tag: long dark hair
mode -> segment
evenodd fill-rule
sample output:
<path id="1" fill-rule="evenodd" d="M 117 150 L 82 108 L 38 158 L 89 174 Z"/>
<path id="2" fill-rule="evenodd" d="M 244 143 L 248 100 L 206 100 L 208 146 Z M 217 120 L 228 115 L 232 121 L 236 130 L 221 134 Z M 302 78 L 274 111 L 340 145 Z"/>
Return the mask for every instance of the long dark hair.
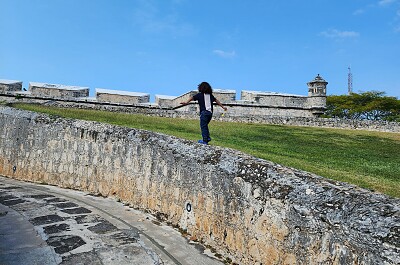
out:
<path id="1" fill-rule="evenodd" d="M 198 91 L 202 93 L 208 94 L 212 94 L 212 88 L 209 83 L 205 82 L 202 82 L 202 83 L 198 85 Z"/>

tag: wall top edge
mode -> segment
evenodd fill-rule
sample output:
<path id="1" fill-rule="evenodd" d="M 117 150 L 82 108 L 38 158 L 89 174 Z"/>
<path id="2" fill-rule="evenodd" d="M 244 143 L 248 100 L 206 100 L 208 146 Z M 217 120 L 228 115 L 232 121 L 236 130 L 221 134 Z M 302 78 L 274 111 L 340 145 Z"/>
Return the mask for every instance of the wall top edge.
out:
<path id="1" fill-rule="evenodd" d="M 306 97 L 308 96 L 294 94 L 282 93 L 277 92 L 263 91 L 258 91 L 246 90 L 242 90 L 242 93 L 254 94 L 258 95 L 273 96 L 283 96 L 300 97 Z"/>
<path id="2" fill-rule="evenodd" d="M 53 84 L 37 82 L 29 82 L 29 87 L 35 87 L 51 89 L 55 89 L 72 90 L 87 90 L 90 88 L 88 87 L 74 86 L 58 84 Z"/>
<path id="3" fill-rule="evenodd" d="M 21 83 L 21 84 L 24 82 L 16 80 L 0 79 L 0 84 L 8 84 L 6 85 L 13 84 L 17 84 Z"/>
<path id="4" fill-rule="evenodd" d="M 115 90 L 99 88 L 95 88 L 96 95 L 98 93 L 106 94 L 121 95 L 138 96 L 149 96 L 149 94 L 147 93 L 137 92 L 133 92 L 121 90 Z"/>

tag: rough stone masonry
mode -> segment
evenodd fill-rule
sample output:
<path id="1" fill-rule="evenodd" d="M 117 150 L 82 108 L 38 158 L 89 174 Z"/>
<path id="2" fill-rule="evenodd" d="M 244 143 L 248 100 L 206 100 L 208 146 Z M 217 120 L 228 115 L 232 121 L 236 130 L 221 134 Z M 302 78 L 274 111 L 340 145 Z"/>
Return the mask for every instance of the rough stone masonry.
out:
<path id="1" fill-rule="evenodd" d="M 85 121 L 65 119 L 0 106 L 0 174 L 13 178 L 56 185 L 62 187 L 86 191 L 104 196 L 115 196 L 136 208 L 152 212 L 171 224 L 177 226 L 202 242 L 213 247 L 219 253 L 241 264 L 400 264 L 400 200 L 375 193 L 348 184 L 331 181 L 309 173 L 285 167 L 229 149 L 202 145 L 189 141 L 151 132 Z"/>

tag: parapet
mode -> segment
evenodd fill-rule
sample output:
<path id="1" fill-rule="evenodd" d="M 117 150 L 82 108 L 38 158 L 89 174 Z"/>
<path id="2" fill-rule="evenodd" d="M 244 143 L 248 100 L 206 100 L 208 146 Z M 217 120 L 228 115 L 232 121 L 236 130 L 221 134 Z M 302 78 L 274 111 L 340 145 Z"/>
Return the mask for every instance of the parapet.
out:
<path id="1" fill-rule="evenodd" d="M 198 91 L 192 90 L 180 96 L 160 95 L 155 95 L 155 103 L 150 103 L 150 94 L 147 93 L 97 88 L 95 90 L 95 98 L 89 98 L 89 88 L 85 87 L 33 82 L 29 82 L 29 91 L 21 91 L 22 87 L 22 81 L 4 80 L 0 80 L 0 94 L 17 95 L 28 98 L 33 97 L 36 99 L 45 100 L 51 99 L 94 103 L 108 105 L 113 105 L 121 107 L 132 106 L 168 109 L 184 112 L 198 111 L 198 107 L 195 103 L 183 106 L 179 103 L 185 102 L 191 97 L 195 95 Z M 245 90 L 241 91 L 241 100 L 236 99 L 236 90 L 226 89 L 213 89 L 214 96 L 221 102 L 230 107 L 230 114 L 234 116 L 247 115 L 275 116 L 288 117 L 314 117 L 323 114 L 326 108 L 326 86 L 328 83 L 319 75 L 311 81 L 307 83 L 308 87 L 308 96 L 297 95 L 282 93 L 259 91 L 253 91 Z M 216 114 L 221 110 L 215 109 Z"/>
<path id="2" fill-rule="evenodd" d="M 213 91 L 213 95 L 217 98 L 222 102 L 227 103 L 231 103 L 236 101 L 236 90 L 222 89 L 214 89 Z"/>
<path id="3" fill-rule="evenodd" d="M 326 179 L 310 173 L 283 166 L 229 149 L 199 144 L 163 134 L 94 122 L 61 118 L 0 106 L 0 174 L 11 178 L 44 183 L 116 198 L 127 204 L 160 217 L 164 222 L 180 228 L 194 239 L 212 247 L 218 253 L 238 264 L 400 264 L 399 247 L 400 200 L 359 188 L 348 184 Z"/>
<path id="4" fill-rule="evenodd" d="M 57 84 L 53 84 L 34 82 L 29 82 L 29 90 L 32 96 L 40 96 L 69 99 L 70 98 L 80 98 L 89 96 L 89 87 L 85 87 L 65 85 Z"/>
<path id="5" fill-rule="evenodd" d="M 0 93 L 6 94 L 13 93 L 17 91 L 21 91 L 22 89 L 22 81 L 0 79 Z"/>
<path id="6" fill-rule="evenodd" d="M 180 102 L 186 101 L 192 96 L 193 96 L 198 93 L 198 91 L 192 90 L 180 96 L 178 96 L 156 95 L 156 104 L 160 106 L 160 107 L 173 108 L 179 106 Z M 217 89 L 213 89 L 213 95 L 219 100 L 224 103 L 231 103 L 235 102 L 236 98 L 236 91 L 234 90 Z"/>
<path id="7" fill-rule="evenodd" d="M 96 97 L 98 102 L 120 103 L 121 104 L 132 104 L 149 103 L 150 95 L 146 93 L 133 92 L 118 90 L 112 90 L 96 88 L 95 90 L 96 92 Z"/>

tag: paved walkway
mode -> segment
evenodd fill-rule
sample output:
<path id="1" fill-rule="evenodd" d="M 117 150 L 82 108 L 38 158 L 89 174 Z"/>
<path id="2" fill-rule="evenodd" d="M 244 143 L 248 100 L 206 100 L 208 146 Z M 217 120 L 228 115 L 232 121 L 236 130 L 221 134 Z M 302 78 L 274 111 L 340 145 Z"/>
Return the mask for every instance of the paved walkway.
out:
<path id="1" fill-rule="evenodd" d="M 159 222 L 152 216 L 132 209 L 112 199 L 92 196 L 78 191 L 63 189 L 52 186 L 28 183 L 5 178 L 0 176 L 0 265 L 35 264 L 41 265 L 54 264 L 120 264 L 160 265 L 179 264 L 202 264 L 219 265 L 224 264 L 212 257 L 211 252 L 185 238 L 176 230 Z"/>

